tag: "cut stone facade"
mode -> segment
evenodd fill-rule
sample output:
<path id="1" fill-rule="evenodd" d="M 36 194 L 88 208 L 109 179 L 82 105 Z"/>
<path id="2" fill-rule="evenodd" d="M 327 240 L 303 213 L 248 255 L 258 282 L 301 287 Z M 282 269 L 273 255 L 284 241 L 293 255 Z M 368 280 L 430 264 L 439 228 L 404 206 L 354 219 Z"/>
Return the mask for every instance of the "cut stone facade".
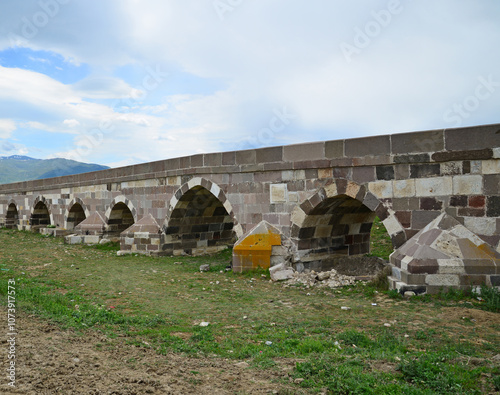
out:
<path id="1" fill-rule="evenodd" d="M 445 211 L 495 249 L 500 250 L 500 124 L 474 127 L 399 134 L 190 156 L 71 176 L 0 185 L 0 225 L 29 230 L 46 228 L 49 224 L 76 234 L 86 220 L 96 212 L 101 216 L 104 227 L 100 235 L 85 235 L 120 239 L 120 234 L 145 217 L 151 216 L 161 228 L 160 254 L 170 255 L 211 253 L 230 245 L 262 221 L 266 221 L 294 244 L 292 264 L 306 269 L 330 254 L 356 255 L 367 252 L 371 224 L 376 214 L 382 220 L 397 249 Z"/>

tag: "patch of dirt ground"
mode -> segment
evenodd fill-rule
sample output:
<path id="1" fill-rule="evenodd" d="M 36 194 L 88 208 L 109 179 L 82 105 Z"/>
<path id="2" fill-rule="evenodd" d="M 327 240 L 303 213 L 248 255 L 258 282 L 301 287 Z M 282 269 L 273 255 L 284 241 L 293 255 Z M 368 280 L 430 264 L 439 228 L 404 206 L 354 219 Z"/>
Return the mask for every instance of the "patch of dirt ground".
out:
<path id="1" fill-rule="evenodd" d="M 299 389 L 287 387 L 282 381 L 294 365 L 294 361 L 279 361 L 279 369 L 258 370 L 252 369 L 238 361 L 215 358 L 190 358 L 175 354 L 159 355 L 152 349 L 126 344 L 126 338 L 110 339 L 100 332 L 91 330 L 81 336 L 70 330 L 63 330 L 34 316 L 19 314 L 16 318 L 16 325 L 19 332 L 16 339 L 16 387 L 7 386 L 7 376 L 1 374 L 0 394 L 181 394 L 260 394 L 301 393 Z M 7 358 L 5 353 L 2 359 L 2 372 L 7 366 Z M 4 337 L 2 350 L 6 350 L 8 346 L 6 337 Z M 1 308 L 2 316 L 6 317 L 6 308 Z"/>

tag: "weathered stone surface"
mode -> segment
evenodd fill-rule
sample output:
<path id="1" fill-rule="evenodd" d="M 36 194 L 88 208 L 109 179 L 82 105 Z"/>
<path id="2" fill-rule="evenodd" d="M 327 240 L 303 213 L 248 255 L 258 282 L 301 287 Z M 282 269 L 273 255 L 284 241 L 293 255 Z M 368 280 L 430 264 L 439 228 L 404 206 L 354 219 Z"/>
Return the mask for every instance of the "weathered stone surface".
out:
<path id="1" fill-rule="evenodd" d="M 321 159 L 325 158 L 325 143 L 321 142 L 322 143 L 312 143 L 296 145 L 284 146 L 283 157 L 285 161 L 301 161 L 310 160 Z"/>
<path id="2" fill-rule="evenodd" d="M 489 159 L 493 157 L 493 152 L 491 148 L 485 148 L 487 149 L 475 150 L 453 151 L 437 152 L 432 155 L 432 160 L 439 162 L 449 161 L 466 160 L 476 160 Z"/>
<path id="3" fill-rule="evenodd" d="M 376 175 L 378 180 L 393 180 L 395 177 L 394 166 L 378 166 L 376 169 Z"/>
<path id="4" fill-rule="evenodd" d="M 352 157 L 359 157 L 368 156 L 383 155 L 390 154 L 390 136 L 374 136 L 372 137 L 359 138 L 353 139 L 345 140 L 345 156 Z"/>
<path id="5" fill-rule="evenodd" d="M 478 195 L 483 193 L 482 179 L 482 175 L 463 175 L 459 176 L 453 176 L 453 195 Z"/>
<path id="6" fill-rule="evenodd" d="M 338 140 L 336 141 L 327 141 L 325 144 L 325 154 L 326 158 L 332 159 L 337 158 L 342 158 L 344 155 L 344 141 L 342 140 Z"/>
<path id="7" fill-rule="evenodd" d="M 447 177 L 424 178 L 415 180 L 416 190 L 416 196 L 444 196 L 452 194 L 452 177 L 446 176 Z"/>
<path id="8" fill-rule="evenodd" d="M 415 281 L 412 285 L 421 285 L 421 278 L 415 279 L 411 278 L 410 274 L 426 275 L 424 284 L 430 291 L 434 287 L 457 287 L 470 285 L 470 275 L 482 275 L 485 282 L 489 275 L 496 275 L 500 266 L 500 254 L 491 246 L 452 217 L 442 213 L 392 254 L 390 258 L 396 275 L 390 283 L 395 286 L 396 282 Z"/>
<path id="9" fill-rule="evenodd" d="M 455 129 L 447 129 L 445 132 L 445 149 L 448 151 L 476 150 L 487 149 L 500 146 L 500 133 L 498 133 L 499 125 L 486 125 L 484 126 L 479 126 Z"/>
<path id="10" fill-rule="evenodd" d="M 420 164 L 416 165 L 410 165 L 410 177 L 413 178 L 422 178 L 436 176 L 440 175 L 440 170 L 441 168 L 439 164 Z"/>
<path id="11" fill-rule="evenodd" d="M 428 131 L 422 132 L 417 135 L 412 133 L 400 133 L 392 135 L 392 153 L 396 154 L 418 152 L 428 152 L 441 151 L 444 147 L 444 134 L 442 130 L 434 130 L 432 131 Z"/>

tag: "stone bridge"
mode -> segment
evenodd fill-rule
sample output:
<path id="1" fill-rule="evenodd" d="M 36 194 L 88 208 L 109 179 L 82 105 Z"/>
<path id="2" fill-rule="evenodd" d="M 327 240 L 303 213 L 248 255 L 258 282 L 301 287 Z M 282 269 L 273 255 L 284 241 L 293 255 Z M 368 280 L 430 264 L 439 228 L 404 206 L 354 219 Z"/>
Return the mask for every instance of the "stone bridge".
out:
<path id="1" fill-rule="evenodd" d="M 448 258 L 459 262 L 451 269 L 443 269 L 441 263 L 421 264 L 424 259 L 443 260 L 442 252 L 436 253 L 435 246 L 424 246 L 425 252 L 397 253 L 393 261 L 392 287 L 421 286 L 428 291 L 440 286 L 499 285 L 500 258 L 500 124 L 475 127 L 396 134 L 229 152 L 202 154 L 70 176 L 0 185 L 0 225 L 8 227 L 66 236 L 69 242 L 95 243 L 104 238 L 120 238 L 122 251 L 158 255 L 202 254 L 215 252 L 236 243 L 232 269 L 240 271 L 258 265 L 272 265 L 285 261 L 299 270 L 319 268 L 323 259 L 339 255 L 348 256 L 368 253 L 371 226 L 376 216 L 382 220 L 396 249 L 408 242 L 421 246 L 413 238 L 443 213 L 476 237 L 476 245 L 486 243 L 488 254 L 488 265 L 467 264 L 460 254 Z M 412 265 L 410 258 L 415 258 L 420 264 Z"/>

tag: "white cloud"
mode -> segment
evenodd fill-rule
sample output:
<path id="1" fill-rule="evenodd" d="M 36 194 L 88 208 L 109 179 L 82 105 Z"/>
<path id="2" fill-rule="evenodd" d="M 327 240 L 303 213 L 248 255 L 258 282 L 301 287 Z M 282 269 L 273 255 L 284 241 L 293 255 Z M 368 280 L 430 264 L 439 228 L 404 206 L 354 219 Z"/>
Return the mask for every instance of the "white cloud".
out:
<path id="1" fill-rule="evenodd" d="M 58 152 L 70 155 L 98 132 L 103 120 L 113 125 L 83 157 L 103 163 L 128 163 L 239 147 L 255 139 L 273 116 L 273 111 L 286 107 L 297 116 L 284 132 L 255 144 L 268 144 L 354 137 L 371 134 L 450 127 L 443 115 L 452 106 L 473 93 L 479 76 L 493 75 L 500 82 L 500 53 L 494 50 L 500 40 L 500 6 L 493 0 L 478 2 L 434 1 L 402 2 L 402 12 L 392 15 L 389 22 L 347 62 L 340 47 L 342 41 L 353 45 L 357 32 L 378 21 L 374 15 L 388 8 L 387 0 L 367 0 L 362 4 L 337 0 L 301 2 L 259 0 L 240 2 L 220 18 L 210 1 L 186 0 L 175 2 L 126 0 L 104 2 L 93 1 L 62 4 L 59 12 L 25 44 L 31 48 L 54 51 L 75 62 L 88 63 L 93 74 L 73 85 L 63 84 L 47 76 L 25 70 L 0 67 L 0 118 L 12 119 L 12 111 L 19 115 L 19 123 L 43 126 L 44 130 L 75 134 L 73 145 Z M 15 2 L 0 13 L 0 49 L 9 46 L 9 33 L 21 34 L 23 17 L 29 19 L 41 9 L 37 0 L 25 0 L 22 5 Z M 497 122 L 500 94 L 498 90 L 464 121 L 464 125 Z M 145 89 L 144 78 L 151 78 L 148 67 L 169 71 L 169 75 L 153 89 Z M 203 91 L 177 76 L 188 74 L 213 82 L 212 88 Z M 122 66 L 143 70 L 131 72 Z"/>
<path id="2" fill-rule="evenodd" d="M 71 128 L 73 128 L 80 125 L 80 122 L 78 120 L 74 119 L 65 119 L 63 122 L 63 124 Z"/>
<path id="3" fill-rule="evenodd" d="M 16 130 L 16 124 L 13 120 L 9 119 L 0 119 L 0 138 L 5 139 L 10 137 L 12 133 L 12 132 Z"/>

